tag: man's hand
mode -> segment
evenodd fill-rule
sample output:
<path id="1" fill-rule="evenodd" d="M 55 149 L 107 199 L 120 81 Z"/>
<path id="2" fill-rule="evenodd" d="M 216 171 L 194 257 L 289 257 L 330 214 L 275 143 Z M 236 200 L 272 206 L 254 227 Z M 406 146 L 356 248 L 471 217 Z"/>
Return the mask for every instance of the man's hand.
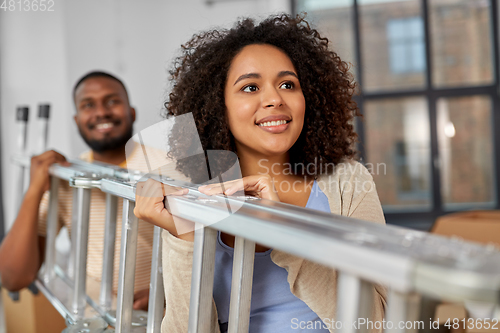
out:
<path id="1" fill-rule="evenodd" d="M 48 151 L 40 155 L 36 156 L 31 159 L 30 175 L 30 184 L 21 204 L 17 217 L 9 232 L 0 245 L 0 273 L 3 287 L 9 290 L 14 291 L 27 287 L 36 277 L 44 257 L 45 239 L 38 236 L 38 216 L 40 203 L 44 192 L 48 190 L 50 186 L 49 167 L 54 163 L 59 163 L 66 166 L 69 165 L 64 156 L 54 151 Z"/>
<path id="2" fill-rule="evenodd" d="M 147 290 L 142 290 L 137 292 L 134 294 L 134 298 L 133 309 L 136 310 L 143 310 L 147 311 L 148 307 L 149 295 L 149 289 L 145 289 Z"/>
<path id="3" fill-rule="evenodd" d="M 29 189 L 33 190 L 39 193 L 43 193 L 49 189 L 50 185 L 50 179 L 48 170 L 51 165 L 55 163 L 59 163 L 62 165 L 67 166 L 71 164 L 66 161 L 66 157 L 55 151 L 51 150 L 43 153 L 41 155 L 35 156 L 31 158 L 30 177 L 30 184 Z"/>

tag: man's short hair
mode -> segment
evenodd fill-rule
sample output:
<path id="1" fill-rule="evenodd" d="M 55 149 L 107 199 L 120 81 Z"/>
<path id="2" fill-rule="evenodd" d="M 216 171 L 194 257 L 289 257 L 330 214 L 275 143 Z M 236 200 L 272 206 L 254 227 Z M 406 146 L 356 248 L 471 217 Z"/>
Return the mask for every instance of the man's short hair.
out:
<path id="1" fill-rule="evenodd" d="M 126 88 L 123 82 L 119 79 L 113 75 L 106 72 L 100 71 L 93 71 L 86 74 L 78 80 L 74 86 L 73 91 L 73 99 L 75 102 L 76 98 L 76 91 L 79 86 L 85 81 L 90 78 L 103 77 L 111 79 L 116 81 L 122 86 L 124 90 L 128 101 L 128 93 Z"/>

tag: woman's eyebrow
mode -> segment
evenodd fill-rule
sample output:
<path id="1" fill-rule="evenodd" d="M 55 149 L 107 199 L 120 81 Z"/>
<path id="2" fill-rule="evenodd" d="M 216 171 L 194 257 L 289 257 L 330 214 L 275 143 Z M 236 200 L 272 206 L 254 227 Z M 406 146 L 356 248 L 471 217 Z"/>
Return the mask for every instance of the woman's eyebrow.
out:
<path id="1" fill-rule="evenodd" d="M 257 73 L 249 73 L 239 76 L 238 78 L 233 85 L 235 85 L 240 81 L 244 79 L 251 78 L 261 78 L 261 75 Z"/>
<path id="2" fill-rule="evenodd" d="M 296 77 L 298 80 L 298 78 L 297 74 L 292 71 L 281 71 L 278 73 L 278 77 L 283 77 L 289 75 Z"/>
<path id="3" fill-rule="evenodd" d="M 249 73 L 239 76 L 238 78 L 233 85 L 235 85 L 240 81 L 244 79 L 251 78 L 261 78 L 261 75 L 257 73 Z M 288 76 L 288 75 L 296 77 L 298 80 L 298 78 L 297 74 L 292 71 L 281 71 L 278 73 L 278 77 L 281 77 Z"/>

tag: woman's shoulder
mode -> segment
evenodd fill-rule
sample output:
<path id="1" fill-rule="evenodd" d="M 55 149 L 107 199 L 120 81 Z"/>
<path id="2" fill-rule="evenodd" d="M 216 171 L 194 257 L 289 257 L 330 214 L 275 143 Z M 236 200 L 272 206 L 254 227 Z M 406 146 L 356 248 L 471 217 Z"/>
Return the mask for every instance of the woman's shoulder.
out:
<path id="1" fill-rule="evenodd" d="M 337 163 L 331 172 L 319 175 L 316 180 L 320 189 L 325 193 L 330 201 L 340 201 L 345 202 L 358 197 L 362 198 L 367 194 L 375 190 L 375 185 L 370 170 L 366 168 L 363 164 L 353 160 L 345 160 L 340 163 Z"/>
<path id="2" fill-rule="evenodd" d="M 346 160 L 341 163 L 336 164 L 334 170 L 328 174 L 320 175 L 317 179 L 318 187 L 324 192 L 328 199 L 330 205 L 330 209 L 333 214 L 338 214 L 348 216 L 353 216 L 364 220 L 373 221 L 380 223 L 384 223 L 383 215 L 372 174 L 374 171 L 370 165 L 365 166 L 358 162 L 353 160 Z"/>
<path id="3" fill-rule="evenodd" d="M 373 179 L 372 174 L 371 176 L 372 171 L 360 162 L 351 159 L 347 159 L 343 161 L 334 165 L 333 170 L 327 173 L 323 173 L 317 176 L 318 181 L 322 181 L 328 183 L 334 181 L 367 181 L 372 181 Z"/>

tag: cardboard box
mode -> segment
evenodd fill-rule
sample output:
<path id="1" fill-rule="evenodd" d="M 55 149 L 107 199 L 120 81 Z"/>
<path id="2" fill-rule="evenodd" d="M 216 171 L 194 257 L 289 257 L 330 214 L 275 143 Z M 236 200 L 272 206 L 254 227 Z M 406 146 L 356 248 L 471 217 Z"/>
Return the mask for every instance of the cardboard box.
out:
<path id="1" fill-rule="evenodd" d="M 459 237 L 465 240 L 481 243 L 484 245 L 491 244 L 500 247 L 500 211 L 496 210 L 492 211 L 483 211 L 469 211 L 450 214 L 438 218 L 432 228 L 431 233 L 447 236 Z M 450 330 L 456 332 L 476 333 L 491 332 L 500 332 L 500 323 L 496 325 L 496 329 L 491 328 L 495 323 L 490 321 L 490 325 L 485 324 L 481 321 L 470 324 L 467 312 L 463 304 L 450 304 L 444 303 L 439 305 L 436 311 L 435 318 L 439 318 L 440 325 L 443 325 L 449 319 L 457 318 L 460 320 L 465 319 L 465 329 Z M 490 329 L 486 329 L 485 326 L 490 326 Z"/>
<path id="2" fill-rule="evenodd" d="M 484 244 L 494 244 L 500 248 L 500 211 L 466 211 L 445 215 L 438 218 L 431 229 L 431 233 L 447 236 L 457 236 L 462 238 L 465 240 L 477 242 Z"/>
<path id="3" fill-rule="evenodd" d="M 35 295 L 27 289 L 20 290 L 20 297 L 19 301 L 13 301 L 9 296 L 7 291 L 3 287 L 1 296 L 3 301 L 7 333 L 60 333 L 66 326 L 64 318 L 54 308 L 41 292 Z"/>

